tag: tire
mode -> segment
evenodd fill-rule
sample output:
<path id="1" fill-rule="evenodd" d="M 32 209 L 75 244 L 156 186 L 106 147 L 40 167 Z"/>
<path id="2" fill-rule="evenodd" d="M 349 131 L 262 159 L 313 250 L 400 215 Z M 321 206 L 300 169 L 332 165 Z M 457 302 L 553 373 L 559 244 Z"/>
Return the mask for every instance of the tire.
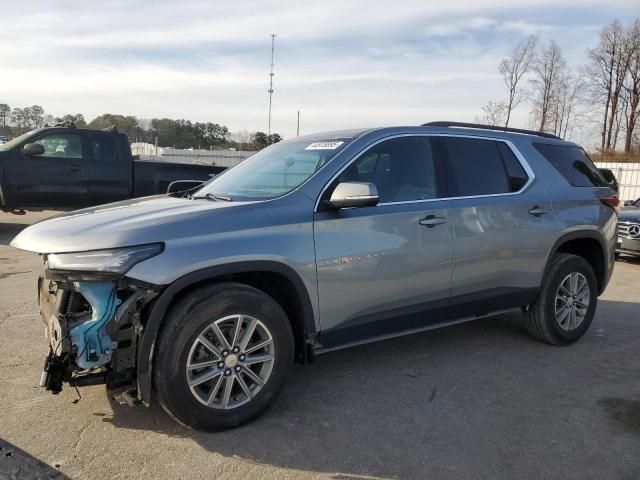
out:
<path id="1" fill-rule="evenodd" d="M 294 353 L 294 343 L 291 325 L 284 311 L 277 302 L 260 290 L 239 283 L 221 283 L 199 289 L 189 294 L 170 309 L 159 336 L 155 353 L 154 388 L 159 403 L 174 419 L 191 428 L 207 431 L 216 431 L 235 427 L 251 421 L 265 411 L 276 399 L 281 392 L 292 369 Z M 252 324 L 254 329 L 246 346 L 241 345 Z M 236 345 L 237 354 L 224 349 L 231 344 Z M 248 365 L 251 360 L 270 358 L 272 359 Z M 249 351 L 262 344 L 268 345 L 254 352 Z M 223 344 L 216 332 L 223 335 L 227 343 Z M 212 375 L 210 380 L 202 382 L 206 375 Z M 235 335 L 233 325 L 240 325 Z M 227 396 L 227 385 L 230 381 L 231 385 Z M 199 365 L 207 365 L 202 368 L 193 368 Z M 255 377 L 259 378 L 263 385 L 256 381 Z"/>
<path id="2" fill-rule="evenodd" d="M 561 253 L 554 256 L 548 269 L 544 276 L 539 296 L 526 315 L 527 329 L 533 336 L 542 341 L 554 345 L 566 345 L 574 342 L 584 335 L 593 320 L 597 304 L 597 283 L 595 274 L 591 266 L 584 258 L 570 254 Z M 560 290 L 561 285 L 568 285 L 563 282 L 570 277 L 578 279 L 578 284 L 582 285 L 582 279 L 586 280 L 586 286 L 589 290 L 588 306 L 586 308 L 577 306 L 584 303 L 577 302 L 569 296 L 564 296 L 565 290 Z M 570 303 L 577 312 L 573 318 L 570 311 L 567 315 L 566 308 Z M 557 300 L 557 294 L 565 297 Z M 579 300 L 584 300 L 583 292 Z"/>

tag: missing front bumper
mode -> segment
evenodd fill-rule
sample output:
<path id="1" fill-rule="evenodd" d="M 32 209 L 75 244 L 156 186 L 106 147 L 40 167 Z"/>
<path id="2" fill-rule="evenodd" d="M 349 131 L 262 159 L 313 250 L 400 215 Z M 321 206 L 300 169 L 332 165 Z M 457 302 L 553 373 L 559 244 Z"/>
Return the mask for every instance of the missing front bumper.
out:
<path id="1" fill-rule="evenodd" d="M 138 338 L 143 329 L 142 313 L 147 304 L 157 296 L 157 292 L 147 286 L 138 285 L 124 279 L 107 282 L 75 282 L 60 280 L 48 280 L 45 275 L 38 280 L 38 290 L 41 316 L 46 328 L 49 348 L 40 385 L 55 394 L 60 392 L 65 382 L 73 386 L 106 384 L 108 389 L 128 388 L 134 391 L 136 384 L 136 358 Z"/>

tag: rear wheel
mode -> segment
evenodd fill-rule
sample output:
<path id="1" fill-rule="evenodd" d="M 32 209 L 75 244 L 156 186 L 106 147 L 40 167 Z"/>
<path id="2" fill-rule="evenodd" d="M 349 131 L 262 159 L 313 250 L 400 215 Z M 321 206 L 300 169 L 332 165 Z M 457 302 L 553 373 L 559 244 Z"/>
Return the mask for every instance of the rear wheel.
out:
<path id="1" fill-rule="evenodd" d="M 532 307 L 527 313 L 527 327 L 531 334 L 540 340 L 555 345 L 569 344 L 580 338 L 588 329 L 594 316 L 597 303 L 597 283 L 595 274 L 590 264 L 583 258 L 575 255 L 562 253 L 555 256 L 549 269 L 545 275 L 538 298 Z"/>
<path id="2" fill-rule="evenodd" d="M 178 421 L 193 428 L 211 431 L 238 426 L 251 420 L 263 412 L 279 395 L 292 368 L 294 346 L 291 327 L 286 315 L 278 303 L 265 293 L 246 285 L 227 283 L 204 288 L 190 294 L 171 309 L 159 339 L 154 372 L 155 388 L 160 404 Z"/>

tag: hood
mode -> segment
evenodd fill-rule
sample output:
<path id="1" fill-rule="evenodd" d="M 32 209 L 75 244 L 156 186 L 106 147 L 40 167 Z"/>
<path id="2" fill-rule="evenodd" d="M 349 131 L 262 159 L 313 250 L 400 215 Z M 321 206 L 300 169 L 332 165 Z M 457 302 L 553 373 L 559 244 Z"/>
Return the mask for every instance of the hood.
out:
<path id="1" fill-rule="evenodd" d="M 12 240 L 11 246 L 21 249 L 38 253 L 59 253 L 112 248 L 158 242 L 189 236 L 211 233 L 223 225 L 222 217 L 230 218 L 228 213 L 252 208 L 260 202 L 227 202 L 202 199 L 193 200 L 163 195 L 108 204 L 67 213 L 39 222 L 25 229 Z"/>
<path id="2" fill-rule="evenodd" d="M 619 214 L 618 217 L 619 221 L 640 222 L 640 207 L 634 206 L 625 206 Z"/>

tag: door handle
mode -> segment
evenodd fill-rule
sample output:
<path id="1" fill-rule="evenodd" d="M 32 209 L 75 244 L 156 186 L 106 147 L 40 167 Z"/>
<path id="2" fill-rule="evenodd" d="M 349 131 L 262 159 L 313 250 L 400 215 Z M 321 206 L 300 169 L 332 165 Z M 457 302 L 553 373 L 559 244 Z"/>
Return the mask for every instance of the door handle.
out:
<path id="1" fill-rule="evenodd" d="M 71 165 L 69 168 L 70 171 L 75 172 L 79 172 L 83 170 L 83 167 L 76 165 Z"/>
<path id="2" fill-rule="evenodd" d="M 532 215 L 536 216 L 540 216 L 549 213 L 546 209 L 542 208 L 537 205 L 533 207 L 527 211 Z"/>
<path id="3" fill-rule="evenodd" d="M 432 228 L 438 225 L 446 223 L 448 221 L 446 217 L 441 217 L 433 215 L 429 215 L 423 219 L 419 221 L 419 224 L 427 227 L 428 228 Z"/>

